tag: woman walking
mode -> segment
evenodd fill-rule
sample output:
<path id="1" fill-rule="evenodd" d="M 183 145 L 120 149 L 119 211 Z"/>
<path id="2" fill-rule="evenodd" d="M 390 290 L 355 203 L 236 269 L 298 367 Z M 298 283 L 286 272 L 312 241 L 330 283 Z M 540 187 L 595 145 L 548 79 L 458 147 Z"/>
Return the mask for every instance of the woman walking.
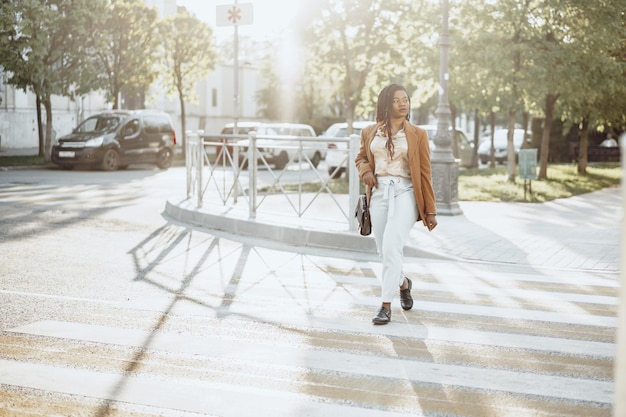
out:
<path id="1" fill-rule="evenodd" d="M 421 219 L 430 232 L 437 226 L 435 199 L 431 173 L 429 139 L 426 131 L 410 123 L 410 98 L 405 88 L 397 84 L 391 84 L 383 89 L 378 96 L 376 111 L 376 124 L 362 130 L 360 149 L 355 161 L 359 176 L 371 192 L 370 210 L 373 232 L 378 252 L 382 259 L 382 274 L 381 305 L 373 319 L 373 324 L 388 324 L 391 320 L 391 305 L 396 291 L 400 290 L 401 307 L 405 310 L 409 310 L 414 306 L 411 294 L 412 281 L 403 275 L 402 269 L 403 251 L 404 245 L 415 222 Z"/>

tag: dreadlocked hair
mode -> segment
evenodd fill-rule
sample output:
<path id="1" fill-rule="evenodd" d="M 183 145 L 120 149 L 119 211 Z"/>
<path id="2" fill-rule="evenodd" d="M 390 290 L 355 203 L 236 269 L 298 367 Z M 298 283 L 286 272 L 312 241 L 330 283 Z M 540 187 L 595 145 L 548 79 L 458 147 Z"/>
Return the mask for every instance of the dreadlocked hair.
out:
<path id="1" fill-rule="evenodd" d="M 382 89 L 378 97 L 376 109 L 376 122 L 383 122 L 382 128 L 383 128 L 387 140 L 386 144 L 386 148 L 388 152 L 389 158 L 392 158 L 394 153 L 394 146 L 392 138 L 390 113 L 392 109 L 393 101 L 396 91 L 404 91 L 408 95 L 407 90 L 402 86 L 398 84 L 390 84 Z M 409 116 L 408 113 L 406 119 L 409 120 Z"/>

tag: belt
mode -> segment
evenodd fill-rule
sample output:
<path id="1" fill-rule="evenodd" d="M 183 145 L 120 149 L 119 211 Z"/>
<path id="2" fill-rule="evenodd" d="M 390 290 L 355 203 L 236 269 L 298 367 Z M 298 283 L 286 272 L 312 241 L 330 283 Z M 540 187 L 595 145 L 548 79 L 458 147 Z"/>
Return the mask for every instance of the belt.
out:
<path id="1" fill-rule="evenodd" d="M 387 219 L 389 220 L 394 215 L 395 209 L 395 195 L 408 190 L 412 186 L 412 182 L 410 178 L 395 176 L 381 176 L 376 178 L 379 185 L 384 185 L 383 192 L 383 199 L 388 201 L 389 203 Z"/>

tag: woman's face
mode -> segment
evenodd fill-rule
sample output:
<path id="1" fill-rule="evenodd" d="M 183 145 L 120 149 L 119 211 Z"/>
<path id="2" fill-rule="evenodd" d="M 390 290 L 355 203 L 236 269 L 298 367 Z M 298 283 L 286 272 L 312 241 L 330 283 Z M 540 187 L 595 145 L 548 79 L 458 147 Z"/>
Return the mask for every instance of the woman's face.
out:
<path id="1" fill-rule="evenodd" d="M 395 91 L 392 103 L 392 115 L 391 113 L 392 118 L 406 118 L 409 112 L 409 99 L 407 94 L 402 90 Z"/>

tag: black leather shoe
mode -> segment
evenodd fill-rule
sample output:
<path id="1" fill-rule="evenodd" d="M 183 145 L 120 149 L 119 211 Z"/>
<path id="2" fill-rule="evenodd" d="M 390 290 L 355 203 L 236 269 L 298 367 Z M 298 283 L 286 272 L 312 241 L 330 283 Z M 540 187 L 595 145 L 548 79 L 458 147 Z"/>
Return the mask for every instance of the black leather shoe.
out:
<path id="1" fill-rule="evenodd" d="M 377 325 L 381 325 L 388 324 L 391 320 L 391 311 L 386 308 L 383 306 L 381 306 L 376 315 L 372 320 L 373 324 Z"/>
<path id="2" fill-rule="evenodd" d="M 404 310 L 408 310 L 412 309 L 413 305 L 413 300 L 411 294 L 412 285 L 412 281 L 407 277 L 405 277 L 408 283 L 408 288 L 403 290 L 400 290 L 400 295 L 401 305 Z"/>

